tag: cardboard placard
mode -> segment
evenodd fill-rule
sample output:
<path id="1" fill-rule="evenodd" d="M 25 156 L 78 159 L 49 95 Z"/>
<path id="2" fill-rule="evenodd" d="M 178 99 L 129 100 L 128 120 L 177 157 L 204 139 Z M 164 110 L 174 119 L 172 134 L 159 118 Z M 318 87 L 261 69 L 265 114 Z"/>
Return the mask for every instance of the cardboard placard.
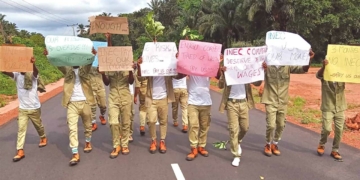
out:
<path id="1" fill-rule="evenodd" d="M 98 54 L 99 67 L 99 71 L 103 72 L 110 71 L 129 71 L 133 70 L 133 55 L 132 46 L 119 46 L 117 47 L 100 47 L 99 46 L 97 56 Z"/>
<path id="2" fill-rule="evenodd" d="M 33 65 L 30 61 L 33 56 L 33 49 L 32 47 L 12 46 L 0 46 L 0 71 L 11 72 L 32 72 L 33 70 Z"/>
<path id="3" fill-rule="evenodd" d="M 127 17 L 115 17 L 97 16 L 91 16 L 93 17 L 89 17 L 90 25 L 90 33 L 88 34 L 102 33 L 119 34 L 123 34 L 128 35 L 129 33 L 128 21 Z"/>

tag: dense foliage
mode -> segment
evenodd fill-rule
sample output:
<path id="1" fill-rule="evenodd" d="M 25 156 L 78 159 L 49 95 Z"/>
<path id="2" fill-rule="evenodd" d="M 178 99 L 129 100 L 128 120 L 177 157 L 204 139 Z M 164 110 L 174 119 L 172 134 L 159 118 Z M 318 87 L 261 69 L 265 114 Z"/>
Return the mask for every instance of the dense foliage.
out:
<path id="1" fill-rule="evenodd" d="M 314 60 L 318 62 L 325 57 L 328 44 L 360 44 L 360 0 L 250 0 L 151 0 L 148 7 L 131 13 L 114 15 L 120 17 L 128 17 L 129 23 L 130 35 L 112 35 L 112 42 L 113 46 L 132 46 L 134 50 L 134 59 L 141 55 L 144 44 L 152 41 L 155 35 L 159 42 L 177 42 L 187 36 L 191 39 L 199 39 L 203 41 L 219 43 L 223 44 L 223 49 L 229 47 L 252 46 L 264 45 L 266 32 L 270 30 L 279 30 L 293 32 L 299 34 L 311 44 L 316 55 Z M 9 22 L 4 19 L 5 15 L 0 15 L 0 20 L 6 34 L 11 34 L 15 42 L 22 43 L 33 47 L 38 66 L 47 83 L 55 81 L 61 77 L 58 71 L 48 63 L 41 52 L 44 45 L 44 37 L 37 33 L 30 33 L 25 30 L 18 30 L 15 23 Z M 91 40 L 106 41 L 104 34 L 95 34 L 89 35 L 88 30 L 89 24 L 79 24 L 77 28 L 78 36 L 91 38 Z M 0 94 L 15 95 L 14 83 L 0 74 Z M 100 16 L 114 16 L 110 13 L 103 12 Z M 149 20 L 149 17 L 152 13 L 154 18 Z M 0 35 L 0 44 L 4 37 Z"/>

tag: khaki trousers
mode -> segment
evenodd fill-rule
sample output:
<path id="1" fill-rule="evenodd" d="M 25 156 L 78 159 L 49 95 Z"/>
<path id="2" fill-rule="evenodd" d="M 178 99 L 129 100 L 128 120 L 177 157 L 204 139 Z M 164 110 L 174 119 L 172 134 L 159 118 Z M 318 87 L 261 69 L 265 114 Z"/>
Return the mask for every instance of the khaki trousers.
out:
<path id="1" fill-rule="evenodd" d="M 148 113 L 149 121 L 148 123 L 149 127 L 150 133 L 152 140 L 156 140 L 157 139 L 156 130 L 156 124 L 157 120 L 159 120 L 160 128 L 160 136 L 161 140 L 165 140 L 167 131 L 168 115 L 168 102 L 167 98 L 163 98 L 165 99 L 156 100 L 152 100 L 152 104 L 150 108 L 149 106 L 147 113 Z"/>
<path id="2" fill-rule="evenodd" d="M 41 108 L 37 109 L 29 110 L 23 109 L 19 109 L 18 124 L 17 143 L 17 150 L 23 149 L 25 142 L 26 134 L 27 130 L 28 120 L 30 119 L 34 126 L 40 138 L 42 138 L 46 137 L 43 124 L 42 125 L 41 114 Z"/>
<path id="3" fill-rule="evenodd" d="M 110 128 L 112 136 L 113 148 L 115 148 L 118 146 L 124 147 L 128 147 L 128 143 L 130 134 L 131 114 L 131 110 L 132 102 L 131 100 L 127 102 L 117 103 L 110 103 L 109 106 L 109 120 Z M 119 137 L 119 136 L 121 135 L 121 141 Z"/>
<path id="4" fill-rule="evenodd" d="M 91 108 L 89 104 L 85 101 L 78 101 L 76 102 L 71 102 L 68 104 L 67 111 L 67 122 L 69 129 L 69 133 L 70 147 L 71 147 L 74 154 L 77 153 L 79 143 L 78 138 L 78 121 L 80 116 L 81 118 L 83 123 L 86 143 L 91 141 L 92 131 L 91 110 Z"/>
<path id="5" fill-rule="evenodd" d="M 187 89 L 182 89 L 176 88 L 175 90 L 174 88 L 175 102 L 172 103 L 172 111 L 173 121 L 174 123 L 178 121 L 178 106 L 180 102 L 182 113 L 182 125 L 188 125 L 188 109 L 187 111 L 188 103 L 188 94 Z"/>
<path id="6" fill-rule="evenodd" d="M 281 136 L 285 127 L 286 121 L 285 119 L 287 111 L 287 105 L 265 104 L 266 114 L 266 124 L 267 122 L 266 129 L 266 142 L 270 144 L 272 140 L 273 141 L 277 142 L 281 140 Z M 275 136 L 274 133 L 274 129 L 275 131 Z"/>
<path id="7" fill-rule="evenodd" d="M 342 136 L 344 128 L 345 118 L 344 110 L 340 112 L 322 112 L 322 129 L 320 143 L 318 144 L 323 145 L 324 145 L 327 143 L 327 139 L 330 134 L 332 130 L 332 122 L 334 122 L 335 130 L 335 135 L 334 137 L 332 151 L 338 152 Z"/>
<path id="8" fill-rule="evenodd" d="M 191 103 L 188 107 L 189 125 L 189 136 L 190 146 L 194 148 L 201 147 L 205 147 L 206 145 L 207 139 L 207 135 L 209 130 L 211 119 L 211 115 L 210 113 L 211 109 L 211 105 L 207 106 L 201 106 L 191 105 Z"/>
<path id="9" fill-rule="evenodd" d="M 144 90 L 140 88 L 140 92 L 139 97 L 140 101 L 139 108 L 139 112 L 140 126 L 145 126 L 145 123 L 148 123 L 148 118 L 147 113 L 148 109 L 145 105 L 145 93 L 147 93 L 142 91 Z"/>
<path id="10" fill-rule="evenodd" d="M 238 145 L 239 145 L 246 134 L 249 128 L 249 109 L 246 100 L 245 100 L 241 102 L 236 102 L 228 101 L 227 104 L 227 114 L 229 127 L 230 139 L 231 152 L 234 156 L 235 157 L 239 157 L 242 155 L 238 154 Z"/>
<path id="11" fill-rule="evenodd" d="M 97 105 L 100 109 L 100 113 L 101 115 L 105 115 L 107 107 L 106 106 L 106 94 L 105 89 L 100 89 L 102 90 L 94 90 L 93 92 Z M 91 113 L 92 123 L 96 123 L 96 104 L 94 104 L 91 108 Z"/>
<path id="12" fill-rule="evenodd" d="M 130 126 L 130 136 L 134 135 L 133 134 L 133 123 L 135 114 L 134 105 L 135 104 L 131 103 L 131 111 Z M 123 129 L 119 128 L 120 132 L 121 137 L 122 135 L 122 130 Z M 121 120 L 119 115 L 119 121 L 121 125 Z M 134 99 L 134 95 L 132 95 L 132 99 Z"/>

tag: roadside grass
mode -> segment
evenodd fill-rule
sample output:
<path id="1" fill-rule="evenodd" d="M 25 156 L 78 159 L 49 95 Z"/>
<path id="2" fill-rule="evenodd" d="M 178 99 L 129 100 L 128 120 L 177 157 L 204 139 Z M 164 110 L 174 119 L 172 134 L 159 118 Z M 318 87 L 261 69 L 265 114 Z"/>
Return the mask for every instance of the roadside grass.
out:
<path id="1" fill-rule="evenodd" d="M 289 101 L 287 114 L 293 117 L 301 123 L 303 124 L 316 123 L 321 123 L 321 112 L 320 110 L 310 109 L 305 108 L 306 101 L 304 98 L 297 96 L 295 97 L 291 97 Z"/>

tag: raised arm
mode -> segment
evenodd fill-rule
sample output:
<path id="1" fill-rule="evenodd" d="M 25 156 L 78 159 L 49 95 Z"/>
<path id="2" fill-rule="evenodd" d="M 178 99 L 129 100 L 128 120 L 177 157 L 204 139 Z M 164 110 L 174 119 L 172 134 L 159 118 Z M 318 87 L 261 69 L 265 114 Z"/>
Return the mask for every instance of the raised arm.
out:
<path id="1" fill-rule="evenodd" d="M 97 69 L 98 71 L 102 76 L 103 83 L 107 86 L 110 84 L 109 78 L 105 75 L 105 72 L 100 72 L 99 70 L 99 66 Z"/>
<path id="2" fill-rule="evenodd" d="M 328 60 L 324 59 L 326 60 L 323 60 L 323 65 L 316 74 L 316 77 L 321 80 L 323 79 L 324 72 L 325 68 L 328 63 Z"/>
<path id="3" fill-rule="evenodd" d="M 35 60 L 36 61 L 34 57 L 31 58 L 31 62 L 33 65 L 33 75 L 36 79 L 38 76 L 38 70 L 35 64 Z"/>
<path id="4" fill-rule="evenodd" d="M 131 85 L 134 83 L 134 76 L 133 71 L 129 71 L 128 83 Z"/>
<path id="5" fill-rule="evenodd" d="M 12 72 L 0 72 L 3 74 L 8 76 L 12 78 L 14 78 L 14 73 Z"/>

